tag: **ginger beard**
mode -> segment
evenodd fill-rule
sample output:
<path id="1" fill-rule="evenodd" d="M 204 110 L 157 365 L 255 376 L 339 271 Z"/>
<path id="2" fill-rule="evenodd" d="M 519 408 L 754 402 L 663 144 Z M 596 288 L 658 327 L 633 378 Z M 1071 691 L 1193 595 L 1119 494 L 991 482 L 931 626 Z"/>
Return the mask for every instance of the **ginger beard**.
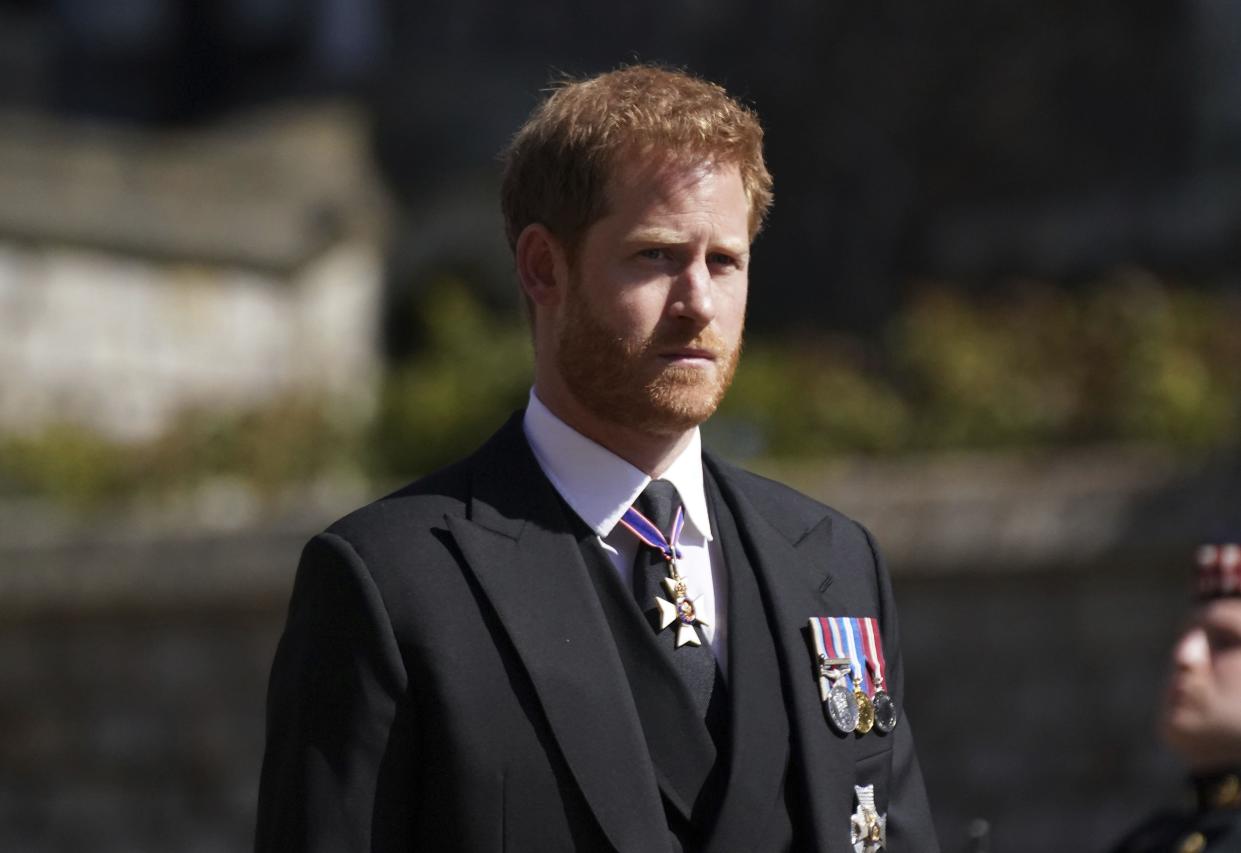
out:
<path id="1" fill-rule="evenodd" d="M 676 435 L 698 426 L 714 413 L 731 383 L 741 352 L 741 335 L 731 344 L 709 327 L 697 330 L 661 324 L 646 338 L 627 336 L 608 327 L 592 308 L 574 270 L 570 277 L 566 307 L 557 328 L 555 359 L 561 378 L 579 403 L 597 417 L 653 435 Z M 709 366 L 676 364 L 657 355 L 679 347 L 691 347 L 711 352 L 715 361 Z"/>

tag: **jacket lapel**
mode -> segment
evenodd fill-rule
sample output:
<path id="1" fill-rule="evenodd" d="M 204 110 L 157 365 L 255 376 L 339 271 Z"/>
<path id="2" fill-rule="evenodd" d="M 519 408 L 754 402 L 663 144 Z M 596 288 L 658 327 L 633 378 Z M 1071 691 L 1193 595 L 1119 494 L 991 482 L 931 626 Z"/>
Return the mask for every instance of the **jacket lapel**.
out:
<path id="1" fill-rule="evenodd" d="M 562 753 L 604 833 L 619 852 L 668 850 L 670 846 L 658 786 L 621 660 L 563 510 L 526 443 L 519 414 L 514 416 L 477 456 L 468 518 L 448 517 L 447 522 L 468 566 L 496 611 L 528 673 Z"/>
<path id="2" fill-rule="evenodd" d="M 721 499 L 715 479 L 706 471 L 708 495 L 715 533 L 719 539 L 727 570 L 728 658 L 730 771 L 715 823 L 704 850 L 764 849 L 772 843 L 762 835 L 782 794 L 789 753 L 789 719 L 782 696 L 780 674 L 771 633 L 749 558 L 741 541 L 733 515 Z"/>
<path id="3" fill-rule="evenodd" d="M 849 738 L 838 734 L 825 719 L 809 651 L 806 628 L 810 616 L 845 612 L 824 588 L 829 566 L 812 564 L 806 554 L 827 552 L 822 538 L 830 536 L 830 517 L 825 517 L 816 525 L 800 529 L 790 528 L 790 519 L 782 517 L 775 523 L 757 510 L 727 468 L 709 455 L 703 455 L 719 485 L 722 497 L 732 510 L 737 529 L 750 561 L 774 636 L 802 789 L 816 850 L 835 850 L 848 835 L 849 817 L 853 799 L 853 758 Z"/>

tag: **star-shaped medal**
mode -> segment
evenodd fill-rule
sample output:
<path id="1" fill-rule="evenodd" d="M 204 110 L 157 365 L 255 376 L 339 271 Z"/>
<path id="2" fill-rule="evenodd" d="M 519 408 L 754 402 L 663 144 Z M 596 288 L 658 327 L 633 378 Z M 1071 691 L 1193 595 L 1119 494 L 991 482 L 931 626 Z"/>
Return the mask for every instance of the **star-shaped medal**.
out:
<path id="1" fill-rule="evenodd" d="M 886 814 L 881 814 L 877 811 L 873 783 L 863 786 L 854 785 L 858 806 L 851 818 L 851 840 L 855 853 L 878 853 L 886 848 Z"/>
<path id="2" fill-rule="evenodd" d="M 671 601 L 658 597 L 654 599 L 659 610 L 661 631 L 678 621 L 676 648 L 688 644 L 696 646 L 701 645 L 701 640 L 694 628 L 695 624 L 706 626 L 708 623 L 699 617 L 693 603 L 688 596 L 685 581 L 677 576 L 664 578 L 663 583 Z"/>

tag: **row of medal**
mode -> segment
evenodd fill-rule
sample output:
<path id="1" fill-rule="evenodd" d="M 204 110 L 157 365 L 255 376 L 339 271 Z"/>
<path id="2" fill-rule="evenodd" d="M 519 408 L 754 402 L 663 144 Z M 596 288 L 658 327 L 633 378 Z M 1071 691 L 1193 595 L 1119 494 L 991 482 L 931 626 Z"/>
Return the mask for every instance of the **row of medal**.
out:
<path id="1" fill-rule="evenodd" d="M 865 734 L 875 729 L 883 733 L 891 732 L 897 723 L 896 705 L 885 688 L 885 662 L 877 620 L 872 617 L 813 617 L 809 620 L 811 636 L 814 642 L 820 693 L 828 719 L 837 730 L 844 734 L 852 733 Z"/>

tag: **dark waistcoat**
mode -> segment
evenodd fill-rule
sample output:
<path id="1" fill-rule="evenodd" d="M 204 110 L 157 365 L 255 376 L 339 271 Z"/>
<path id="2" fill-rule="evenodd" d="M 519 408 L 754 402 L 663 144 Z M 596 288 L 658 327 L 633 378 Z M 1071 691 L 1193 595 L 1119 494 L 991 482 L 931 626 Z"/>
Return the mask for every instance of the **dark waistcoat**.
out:
<path id="1" fill-rule="evenodd" d="M 789 729 L 775 648 L 755 576 L 733 518 L 710 474 L 704 470 L 710 517 L 726 565 L 713 567 L 713 572 L 727 572 L 728 674 L 717 674 L 717 686 L 706 721 L 696 712 L 691 696 L 668 659 L 673 652 L 655 642 L 654 633 L 591 530 L 565 506 L 565 512 L 574 520 L 580 549 L 618 649 L 662 793 L 669 834 L 677 849 L 685 851 L 757 850 L 778 851 L 793 849 L 797 810 L 783 783 L 775 790 L 751 784 L 753 763 L 786 751 Z"/>

